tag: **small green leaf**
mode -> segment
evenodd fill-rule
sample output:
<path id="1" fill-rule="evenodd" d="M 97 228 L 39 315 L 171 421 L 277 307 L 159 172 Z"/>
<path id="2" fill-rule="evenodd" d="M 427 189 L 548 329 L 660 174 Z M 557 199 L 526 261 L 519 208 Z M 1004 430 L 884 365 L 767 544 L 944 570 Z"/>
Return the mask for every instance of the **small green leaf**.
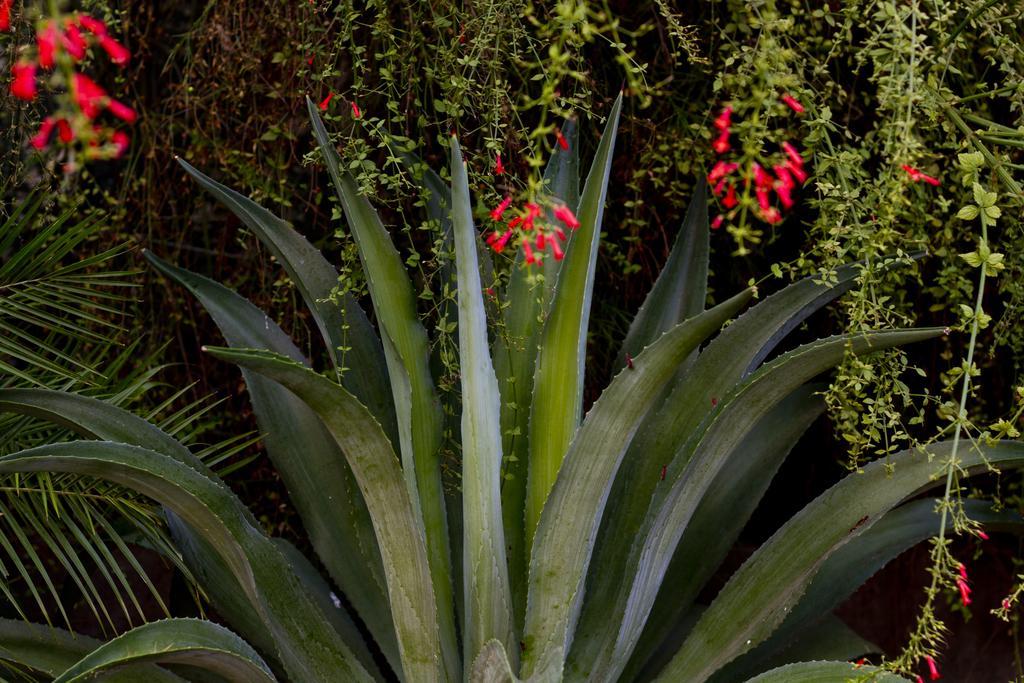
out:
<path id="1" fill-rule="evenodd" d="M 978 216 L 979 212 L 977 205 L 970 204 L 963 207 L 957 213 L 958 218 L 965 220 L 974 220 Z"/>

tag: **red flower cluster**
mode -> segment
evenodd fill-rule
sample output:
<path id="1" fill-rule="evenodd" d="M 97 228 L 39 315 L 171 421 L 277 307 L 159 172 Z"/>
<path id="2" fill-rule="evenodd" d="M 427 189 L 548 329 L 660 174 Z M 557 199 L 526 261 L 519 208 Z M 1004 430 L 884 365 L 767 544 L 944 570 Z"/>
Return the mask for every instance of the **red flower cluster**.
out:
<path id="1" fill-rule="evenodd" d="M 109 35 L 105 23 L 88 15 L 77 14 L 59 20 L 49 19 L 42 23 L 36 33 L 36 61 L 21 59 L 12 66 L 13 79 L 10 88 L 12 95 L 26 101 L 34 101 L 38 95 L 37 74 L 39 69 L 46 71 L 54 69 L 61 54 L 66 54 L 72 66 L 84 59 L 90 45 L 98 45 L 116 65 L 125 66 L 130 58 L 130 53 L 122 44 Z M 50 116 L 44 119 L 38 132 L 30 142 L 37 149 L 46 148 L 55 128 L 61 142 L 69 144 L 77 138 L 88 144 L 86 155 L 90 158 L 120 156 L 128 149 L 128 135 L 122 131 L 110 131 L 92 122 L 105 110 L 126 123 L 134 123 L 137 115 L 132 108 L 109 96 L 104 89 L 87 76 L 77 71 L 72 74 L 68 90 L 82 117 L 68 113 L 63 116 Z M 0 27 L 9 28 L 10 1 L 0 0 Z M 110 144 L 106 151 L 101 148 L 101 144 Z"/>
<path id="2" fill-rule="evenodd" d="M 567 238 L 565 230 L 558 224 L 547 224 L 542 221 L 543 208 L 535 202 L 529 202 L 508 223 L 492 232 L 486 239 L 487 244 L 496 252 L 501 253 L 518 230 L 522 236 L 521 243 L 524 251 L 526 263 L 532 265 L 542 263 L 542 255 L 535 252 L 535 250 L 542 252 L 549 247 L 555 260 L 564 259 L 564 252 L 561 245 Z M 573 212 L 564 203 L 551 208 L 551 214 L 568 229 L 575 230 L 581 225 Z M 512 204 L 512 197 L 507 197 L 489 214 L 492 220 L 500 223 L 504 214 Z"/>
<path id="3" fill-rule="evenodd" d="M 776 196 L 783 209 L 788 211 L 794 204 L 794 191 L 808 179 L 804 160 L 798 149 L 790 141 L 783 141 L 780 147 L 786 158 L 783 162 L 772 166 L 771 173 L 756 162 L 751 162 L 748 168 L 735 179 L 730 177 L 741 169 L 738 163 L 718 160 L 706 178 L 714 194 L 719 197 L 723 207 L 729 212 L 739 205 L 740 201 L 737 195 L 737 185 L 741 183 L 744 189 L 749 190 L 753 180 L 753 189 L 757 202 L 756 214 L 764 221 L 770 224 L 778 224 L 782 219 L 782 212 L 772 204 L 772 192 Z M 730 140 L 733 109 L 727 105 L 713 121 L 714 127 L 718 132 L 712 143 L 713 150 L 720 156 L 731 150 Z M 786 94 L 779 98 L 796 113 L 803 113 L 804 107 L 790 95 Z M 725 222 L 725 216 L 720 214 L 711 223 L 712 229 L 718 229 Z"/>

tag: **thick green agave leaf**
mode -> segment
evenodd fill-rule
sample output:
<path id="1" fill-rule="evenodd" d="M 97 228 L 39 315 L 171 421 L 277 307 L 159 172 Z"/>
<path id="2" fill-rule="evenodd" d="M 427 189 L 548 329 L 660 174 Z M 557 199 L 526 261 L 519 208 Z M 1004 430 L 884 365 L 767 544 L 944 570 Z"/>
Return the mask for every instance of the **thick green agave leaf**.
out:
<path id="1" fill-rule="evenodd" d="M 770 637 L 754 649 L 735 659 L 713 676 L 715 683 L 744 679 L 772 666 L 764 662 L 775 661 L 777 665 L 798 659 L 780 659 L 790 653 L 792 647 L 805 641 L 818 630 L 823 618 L 827 619 L 832 610 L 879 570 L 907 549 L 939 532 L 940 516 L 937 512 L 939 499 L 925 498 L 907 503 L 887 513 L 868 530 L 842 546 L 828 557 L 808 585 L 800 600 Z M 1014 511 L 994 512 L 988 502 L 977 500 L 964 500 L 964 506 L 967 516 L 988 528 L 1024 532 L 1024 518 Z M 820 655 L 813 659 L 837 657 Z M 678 650 L 677 644 L 666 655 Z"/>
<path id="2" fill-rule="evenodd" d="M 750 299 L 752 291 L 745 290 L 722 304 L 675 327 L 637 357 L 632 368 L 621 371 L 594 405 L 573 441 L 552 493 L 543 511 L 531 560 L 522 675 L 561 676 L 563 659 L 570 644 L 578 615 L 584 581 L 605 502 L 615 473 L 628 444 L 644 415 L 662 388 L 674 375 L 680 363 L 705 339 L 716 331 Z"/>
<path id="3" fill-rule="evenodd" d="M 99 399 L 57 390 L 41 389 L 0 389 L 0 412 L 12 412 L 32 416 L 66 428 L 85 438 L 128 443 L 162 453 L 210 477 L 214 476 L 211 470 L 183 445 L 171 436 L 141 417 Z"/>
<path id="4" fill-rule="evenodd" d="M 493 359 L 502 399 L 501 415 L 504 461 L 503 466 L 502 503 L 510 576 L 517 627 L 521 629 L 525 611 L 527 587 L 527 553 L 525 535 L 525 502 L 528 472 L 529 450 L 528 446 L 529 414 L 540 330 L 548 309 L 555 280 L 562 262 L 549 258 L 544 261 L 538 277 L 538 269 L 526 267 L 522 262 L 522 252 L 518 251 L 504 299 L 504 328 L 496 334 L 493 346 Z M 562 130 L 569 146 L 568 150 L 556 149 L 552 154 L 544 174 L 545 189 L 554 200 L 562 202 L 575 212 L 579 201 L 579 159 L 576 123 L 569 121 Z"/>
<path id="5" fill-rule="evenodd" d="M 298 398 L 274 382 L 243 369 L 243 374 L 269 455 L 285 483 L 319 557 L 333 579 L 365 622 L 391 663 L 397 668 L 399 662 L 384 580 L 384 570 L 369 514 L 347 461 L 318 417 Z M 268 349 L 304 363 L 302 355 L 285 333 L 260 310 L 231 290 L 212 280 L 173 266 L 146 252 L 146 258 L 161 272 L 187 288 L 199 301 L 215 321 L 228 343 L 234 347 Z"/>
<path id="6" fill-rule="evenodd" d="M 660 676 L 663 681 L 703 681 L 723 665 L 765 640 L 793 608 L 817 571 L 834 551 L 866 531 L 891 508 L 923 488 L 936 485 L 935 475 L 952 450 L 952 442 L 929 445 L 927 455 L 912 449 L 865 466 L 862 473 L 851 474 L 810 503 L 761 546 L 733 576 L 701 618 Z M 1001 442 L 990 446 L 979 444 L 961 450 L 959 466 L 969 471 L 984 471 L 987 465 L 1014 467 L 1024 465 L 1024 443 Z"/>
<path id="7" fill-rule="evenodd" d="M 635 356 L 667 330 L 686 319 L 704 310 L 707 293 L 707 282 L 710 239 L 706 180 L 702 177 L 696 185 L 683 222 L 665 265 L 630 325 L 619 356 L 619 367 L 625 365 L 627 355 Z"/>
<path id="8" fill-rule="evenodd" d="M 486 642 L 474 661 L 470 670 L 469 682 L 474 683 L 519 683 L 520 679 L 516 677 L 504 647 L 498 640 L 491 640 Z"/>
<path id="9" fill-rule="evenodd" d="M 185 664 L 218 674 L 230 683 L 276 683 L 277 679 L 252 647 L 228 629 L 208 621 L 193 619 L 168 619 L 139 626 L 98 647 L 57 677 L 53 683 L 73 683 L 92 680 L 103 676 L 107 672 L 123 667 L 152 663 L 169 664 Z M 145 678 L 149 673 L 136 670 L 134 675 Z"/>
<path id="10" fill-rule="evenodd" d="M 648 513 L 627 557 L 626 580 L 601 594 L 607 617 L 607 627 L 597 633 L 605 647 L 597 651 L 598 659 L 585 670 L 592 680 L 615 680 L 625 666 L 642 631 L 679 540 L 707 490 L 720 472 L 729 470 L 736 458 L 743 457 L 736 449 L 753 426 L 780 401 L 807 381 L 841 361 L 847 352 L 855 354 L 879 350 L 934 337 L 942 333 L 940 329 L 888 331 L 837 336 L 802 346 L 762 367 L 720 400 L 717 406 L 668 464 L 665 483 L 657 482 Z M 604 565 L 595 565 L 598 573 L 608 570 Z"/>
<path id="11" fill-rule="evenodd" d="M 316 322 L 342 385 L 366 404 L 392 437 L 396 432 L 394 407 L 387 379 L 381 342 L 358 302 L 349 294 L 332 296 L 338 285 L 338 272 L 318 251 L 288 223 L 243 195 L 213 180 L 179 157 L 177 162 L 199 183 L 248 226 L 279 261 L 295 284 Z"/>
<path id="12" fill-rule="evenodd" d="M 314 103 L 307 96 L 307 108 L 320 151 L 334 183 L 358 250 L 381 331 L 397 416 L 401 458 L 410 496 L 420 512 L 425 530 L 443 654 L 448 676 L 453 680 L 461 679 L 461 658 L 456 639 L 451 563 L 446 509 L 439 461 L 444 419 L 429 367 L 429 340 L 417 313 L 415 293 L 401 258 L 379 216 L 350 175 L 341 171 L 339 158 Z"/>
<path id="13" fill-rule="evenodd" d="M 125 444 L 101 441 L 76 441 L 33 448 L 0 458 L 0 473 L 43 472 L 63 472 L 97 477 L 128 487 L 152 498 L 168 508 L 218 552 L 266 623 L 276 643 L 278 656 L 290 677 L 296 680 L 325 683 L 343 675 L 355 681 L 373 680 L 359 663 L 351 650 L 317 608 L 314 600 L 294 576 L 287 561 L 270 540 L 251 524 L 243 506 L 224 484 L 158 452 Z"/>
<path id="14" fill-rule="evenodd" d="M 817 394 L 825 385 L 804 385 L 783 400 L 758 422 L 736 450 L 744 456 L 717 476 L 700 503 L 684 533 L 667 574 L 680 577 L 678 582 L 663 584 L 630 664 L 622 678 L 631 680 L 653 654 L 655 671 L 666 662 L 657 660 L 657 655 L 669 656 L 681 644 L 683 635 L 674 628 L 682 619 L 704 585 L 723 561 L 756 508 L 780 466 L 803 433 L 824 410 L 824 401 Z M 588 620 L 592 612 L 585 610 L 576 634 L 576 645 L 571 651 L 569 671 L 579 675 L 578 662 L 593 661 L 597 655 L 587 650 L 599 640 L 588 636 L 594 626 Z M 677 638 L 664 638 L 666 634 L 677 633 Z"/>
<path id="15" fill-rule="evenodd" d="M 468 669 L 486 642 L 496 639 L 515 654 L 516 646 L 501 507 L 501 482 L 502 446 L 500 420 L 500 394 L 489 351 L 486 314 L 477 256 L 477 234 L 473 223 L 467 174 L 458 140 L 453 136 L 451 141 L 452 157 L 452 211 L 457 267 L 460 367 L 463 406 L 461 419 L 463 523 L 464 531 L 463 553 L 464 601 L 465 608 L 464 635 L 465 665 Z"/>
<path id="16" fill-rule="evenodd" d="M 858 667 L 847 661 L 819 661 L 790 664 L 765 673 L 751 679 L 748 683 L 846 683 L 851 680 L 869 679 L 881 683 L 905 683 L 907 679 L 871 666 Z"/>
<path id="17" fill-rule="evenodd" d="M 349 643 L 360 663 L 379 683 L 387 680 L 374 661 L 373 656 L 361 632 L 327 582 L 308 559 L 294 545 L 282 538 L 273 538 L 273 542 L 288 561 L 294 574 L 303 584 L 307 592 L 315 601 L 323 614 L 341 636 L 345 642 Z"/>
<path id="18" fill-rule="evenodd" d="M 799 322 L 849 288 L 860 271 L 859 263 L 838 268 L 829 285 L 815 278 L 807 278 L 788 286 L 754 305 L 718 335 L 670 385 L 668 395 L 646 418 L 630 448 L 616 477 L 598 539 L 594 563 L 603 569 L 588 579 L 588 590 L 601 595 L 619 591 L 631 578 L 630 555 L 621 551 L 638 538 L 660 480 L 649 475 L 673 461 L 679 448 L 713 409 L 716 403 Z M 614 625 L 600 603 L 584 604 L 582 623 L 588 632 L 605 630 L 604 642 L 588 643 L 593 652 L 610 653 Z M 676 563 L 664 581 L 666 585 L 686 585 L 693 577 L 686 576 L 686 567 Z M 669 614 L 667 619 L 655 618 L 647 632 L 659 631 L 653 638 L 662 639 L 673 622 Z M 582 671 L 590 669 L 581 656 Z M 687 598 L 682 603 L 683 608 L 690 606 Z M 902 262 L 894 260 L 887 268 Z"/>
<path id="19" fill-rule="evenodd" d="M 548 316 L 541 331 L 533 387 L 529 426 L 529 455 L 526 502 L 526 547 L 528 556 L 543 507 L 553 486 L 570 443 L 580 423 L 583 405 L 584 366 L 586 354 L 586 341 L 603 212 L 622 102 L 621 92 L 613 106 L 580 200 L 576 217 L 580 224 L 568 242 L 565 258 L 559 273 Z"/>
<path id="20" fill-rule="evenodd" d="M 103 645 L 102 641 L 52 627 L 16 620 L 0 619 L 0 660 L 10 662 L 54 678 L 94 650 Z M 136 683 L 141 677 L 154 683 L 185 683 L 183 679 L 155 665 L 149 665 L 126 672 L 113 673 L 104 678 L 105 683 Z"/>
<path id="21" fill-rule="evenodd" d="M 307 403 L 320 417 L 347 457 L 367 504 L 383 559 L 393 618 L 398 639 L 404 676 L 407 681 L 436 681 L 451 680 L 440 657 L 441 640 L 422 524 L 408 491 L 397 457 L 379 426 L 361 403 L 341 386 L 284 356 L 264 351 L 210 348 L 209 352 L 216 357 L 236 363 L 279 383 Z"/>

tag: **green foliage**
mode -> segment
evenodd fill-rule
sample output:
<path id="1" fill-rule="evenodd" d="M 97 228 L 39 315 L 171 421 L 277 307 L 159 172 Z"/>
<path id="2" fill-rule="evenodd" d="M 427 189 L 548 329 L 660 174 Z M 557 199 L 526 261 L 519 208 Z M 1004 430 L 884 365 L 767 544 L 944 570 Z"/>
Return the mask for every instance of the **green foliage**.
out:
<path id="1" fill-rule="evenodd" d="M 534 424 L 519 437 L 526 467 L 502 469 L 506 433 L 521 423 L 499 382 L 548 381 L 538 368 L 546 355 L 582 362 L 579 340 L 585 336 L 618 111 L 613 110 L 580 201 L 581 228 L 569 240 L 569 254 L 555 281 L 551 305 L 538 308 L 533 289 L 544 280 L 522 283 L 526 296 L 511 298 L 515 276 L 495 297 L 510 321 L 532 310 L 537 331 L 512 341 L 487 303 L 468 183 L 458 141 L 453 142 L 449 221 L 454 248 L 461 402 L 457 460 L 462 484 L 438 498 L 440 437 L 452 416 L 438 409 L 427 338 L 410 280 L 391 235 L 350 174 L 339 165 L 314 104 L 308 109 L 365 271 L 377 323 L 358 344 L 337 345 L 333 323 L 321 327 L 328 350 L 383 347 L 393 406 L 372 406 L 356 394 L 366 388 L 334 352 L 324 375 L 311 368 L 283 332 L 255 307 L 217 283 L 149 258 L 163 272 L 187 286 L 212 314 L 231 347 L 206 350 L 242 367 L 273 457 L 323 450 L 312 474 L 296 463 L 289 485 L 308 524 L 315 549 L 347 600 L 335 596 L 299 553 L 271 539 L 223 482 L 172 435 L 110 405 L 45 390 L 18 396 L 17 409 L 59 422 L 91 440 L 37 446 L 0 458 L 0 473 L 48 472 L 101 478 L 153 498 L 166 508 L 185 560 L 227 608 L 221 614 L 263 651 L 262 658 L 237 636 L 204 622 L 174 620 L 145 625 L 94 649 L 63 672 L 60 681 L 121 664 L 199 663 L 223 674 L 302 681 L 371 680 L 389 673 L 407 681 L 568 680 L 706 680 L 729 662 L 770 638 L 824 567 L 847 592 L 865 578 L 863 559 L 877 544 L 854 544 L 893 508 L 931 482 L 934 458 L 956 450 L 955 441 L 895 455 L 895 475 L 881 461 L 849 476 L 802 510 L 751 557 L 707 609 L 695 603 L 698 590 L 720 562 L 796 439 L 820 408 L 806 382 L 843 360 L 940 335 L 938 328 L 863 331 L 808 343 L 764 363 L 789 331 L 852 284 L 858 268 L 841 267 L 832 283 L 806 278 L 759 302 L 714 336 L 756 293 L 751 287 L 707 311 L 695 310 L 693 291 L 706 291 L 706 268 L 700 264 L 707 219 L 699 197 L 671 260 L 686 286 L 655 288 L 623 367 L 583 418 L 578 399 L 547 407 L 580 422 L 555 460 L 557 476 L 539 504 L 536 534 L 522 564 L 506 558 L 505 534 L 528 538 L 530 496 L 505 496 L 500 488 L 551 463 L 540 443 L 555 437 Z M 298 283 L 300 294 L 323 321 L 334 317 L 306 276 L 330 267 L 291 227 L 192 169 L 198 180 L 251 224 Z M 685 599 L 685 610 L 650 620 L 662 587 L 672 588 L 680 549 L 703 577 Z M 982 465 L 1024 465 L 1020 444 L 981 444 L 960 458 L 965 474 Z M 714 553 L 694 552 L 694 536 L 717 524 L 724 532 Z M 796 664 L 801 675 L 840 676 L 848 664 Z M 495 355 L 525 344 L 538 348 L 498 371 Z M 667 663 L 648 669 L 648 655 L 678 634 Z M 854 656 L 864 643 L 838 634 L 829 651 Z M 343 552 L 367 578 L 354 581 L 334 564 Z M 6 648 L 3 657 L 33 669 L 32 652 Z M 379 671 L 366 636 L 375 640 L 390 672 Z M 786 650 L 763 661 L 773 666 L 801 652 Z M 348 521 L 331 528 L 314 518 L 321 513 Z M 299 416 L 313 422 L 302 433 L 288 430 Z M 575 308 L 567 333 L 552 325 Z M 830 556 L 850 547 L 842 566 L 827 564 Z M 354 488 L 332 490 L 332 482 L 353 481 Z M 642 437 L 642 457 L 626 457 Z M 784 422 L 769 440 L 757 434 Z M 395 415 L 396 436 L 384 426 Z M 727 485 L 742 470 L 742 486 Z M 802 406 L 789 415 L 778 406 Z"/>

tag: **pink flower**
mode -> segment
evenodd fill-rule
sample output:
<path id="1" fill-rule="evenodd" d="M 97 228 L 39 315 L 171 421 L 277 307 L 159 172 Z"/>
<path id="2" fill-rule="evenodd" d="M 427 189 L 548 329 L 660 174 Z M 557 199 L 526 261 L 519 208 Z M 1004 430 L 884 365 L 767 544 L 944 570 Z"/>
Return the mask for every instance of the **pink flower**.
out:
<path id="1" fill-rule="evenodd" d="M 490 217 L 495 221 L 499 221 L 505 210 L 511 205 L 512 198 L 508 195 L 497 207 L 490 212 Z"/>
<path id="2" fill-rule="evenodd" d="M 77 26 L 72 23 L 68 20 L 66 24 L 64 32 L 60 34 L 60 38 L 62 45 L 69 55 L 76 61 L 83 59 L 85 57 L 87 45 Z"/>
<path id="3" fill-rule="evenodd" d="M 31 101 L 35 99 L 37 95 L 36 74 L 36 65 L 28 62 L 16 62 L 12 67 L 12 71 L 13 79 L 10 88 L 11 94 L 20 99 L 27 101 Z"/>
<path id="4" fill-rule="evenodd" d="M 0 31 L 9 31 L 11 26 L 10 19 L 12 0 L 0 0 Z"/>
<path id="5" fill-rule="evenodd" d="M 40 150 L 46 147 L 56 122 L 53 117 L 46 117 L 43 121 L 37 134 L 31 139 L 30 144 L 35 148 Z"/>
<path id="6" fill-rule="evenodd" d="M 941 677 L 935 662 L 931 656 L 926 655 L 925 660 L 929 668 L 930 680 L 937 680 Z"/>
<path id="7" fill-rule="evenodd" d="M 108 110 L 116 117 L 119 118 L 128 123 L 134 123 L 137 117 L 136 112 L 130 107 L 118 101 L 108 97 L 107 106 Z"/>
<path id="8" fill-rule="evenodd" d="M 1008 598 L 1004 598 L 1001 603 L 1002 609 L 1007 611 L 1010 610 L 1011 606 L 1010 600 Z"/>
<path id="9" fill-rule="evenodd" d="M 804 160 L 802 156 L 794 145 L 787 141 L 781 143 L 782 148 L 790 161 L 790 165 L 795 166 L 802 169 L 804 164 Z"/>
<path id="10" fill-rule="evenodd" d="M 959 563 L 958 569 L 960 576 L 963 581 L 967 581 L 968 577 L 966 567 L 963 563 Z"/>
<path id="11" fill-rule="evenodd" d="M 361 112 L 356 102 L 352 100 L 351 105 L 351 109 L 353 118 L 357 119 L 361 118 Z"/>
<path id="12" fill-rule="evenodd" d="M 913 182 L 919 182 L 923 181 L 934 186 L 939 186 L 941 183 L 937 178 L 930 176 L 911 166 L 905 164 L 900 167 L 906 172 Z"/>
<path id="13" fill-rule="evenodd" d="M 792 161 L 787 161 L 786 167 L 793 177 L 801 184 L 807 181 L 808 175 L 801 165 L 792 164 Z"/>
<path id="14" fill-rule="evenodd" d="M 494 166 L 494 171 L 495 175 L 503 175 L 505 172 L 505 168 L 502 161 L 500 152 L 496 154 Z"/>
<path id="15" fill-rule="evenodd" d="M 711 229 L 715 230 L 719 229 L 722 225 L 725 218 L 722 214 L 718 214 L 712 221 L 710 225 Z"/>
<path id="16" fill-rule="evenodd" d="M 104 34 L 99 37 L 100 46 L 105 51 L 112 62 L 119 66 L 125 66 L 128 62 L 130 58 L 130 53 L 127 48 L 113 38 Z"/>
<path id="17" fill-rule="evenodd" d="M 565 205 L 559 205 L 553 209 L 554 216 L 569 228 L 573 230 L 577 229 L 580 224 L 574 213 Z"/>
<path id="18" fill-rule="evenodd" d="M 107 96 L 105 91 L 89 77 L 79 73 L 75 73 L 72 88 L 75 100 L 85 116 L 91 119 L 97 116 Z"/>
<path id="19" fill-rule="evenodd" d="M 105 23 L 91 16 L 82 14 L 78 18 L 78 24 L 83 28 L 97 37 L 104 37 L 107 33 L 107 28 Z"/>
<path id="20" fill-rule="evenodd" d="M 770 207 L 761 211 L 761 218 L 766 222 L 773 225 L 781 222 L 782 216 L 778 209 L 774 207 Z"/>
<path id="21" fill-rule="evenodd" d="M 978 537 L 982 539 L 983 540 L 989 540 L 989 536 L 983 530 L 979 530 L 977 533 Z"/>
<path id="22" fill-rule="evenodd" d="M 787 93 L 781 96 L 780 100 L 798 114 L 802 114 L 805 110 L 802 104 L 789 94 Z"/>

